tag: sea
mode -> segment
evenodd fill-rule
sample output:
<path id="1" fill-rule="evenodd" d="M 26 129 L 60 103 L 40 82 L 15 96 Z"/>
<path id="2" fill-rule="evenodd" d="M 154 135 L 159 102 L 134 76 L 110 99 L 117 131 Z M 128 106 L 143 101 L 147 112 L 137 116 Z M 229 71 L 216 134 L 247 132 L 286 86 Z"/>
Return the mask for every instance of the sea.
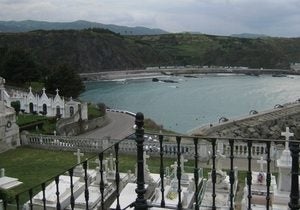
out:
<path id="1" fill-rule="evenodd" d="M 167 129 L 186 134 L 199 127 L 218 123 L 220 118 L 225 117 L 229 119 L 234 119 L 249 115 L 250 110 L 263 111 L 273 109 L 275 105 L 294 102 L 300 98 L 300 76 L 274 77 L 270 75 L 263 75 L 257 76 L 226 74 L 210 74 L 206 75 L 193 75 L 196 77 L 172 76 L 165 78 L 158 78 L 161 80 L 165 79 L 174 81 L 174 83 L 164 82 L 153 82 L 151 78 L 128 79 L 108 81 L 85 82 L 86 90 L 80 96 L 80 100 L 93 103 L 105 103 L 107 107 L 114 109 L 125 110 L 133 112 L 142 112 L 146 118 L 150 118 Z"/>

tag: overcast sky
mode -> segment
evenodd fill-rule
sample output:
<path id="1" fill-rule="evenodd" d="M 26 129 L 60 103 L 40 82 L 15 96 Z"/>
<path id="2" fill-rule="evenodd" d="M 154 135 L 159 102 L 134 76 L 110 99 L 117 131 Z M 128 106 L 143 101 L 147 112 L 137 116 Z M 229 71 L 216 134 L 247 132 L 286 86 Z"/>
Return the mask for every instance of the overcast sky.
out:
<path id="1" fill-rule="evenodd" d="M 251 33 L 290 37 L 300 37 L 300 0 L 117 0 L 12 0 L 0 0 L 0 20 L 27 20 L 60 21 L 58 22 L 81 20 L 85 20 L 109 24 L 113 24 L 131 26 L 143 26 L 153 28 L 160 28 L 171 32 L 194 31 L 208 34 L 229 35 L 235 33 Z"/>

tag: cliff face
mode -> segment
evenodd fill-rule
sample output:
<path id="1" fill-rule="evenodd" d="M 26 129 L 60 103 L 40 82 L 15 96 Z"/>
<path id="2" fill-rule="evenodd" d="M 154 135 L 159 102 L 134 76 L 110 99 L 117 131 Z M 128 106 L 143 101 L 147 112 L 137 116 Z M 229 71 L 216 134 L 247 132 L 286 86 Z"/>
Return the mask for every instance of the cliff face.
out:
<path id="1" fill-rule="evenodd" d="M 145 36 L 123 36 L 104 29 L 91 29 L 87 30 L 67 30 L 37 31 L 22 33 L 0 33 L 0 48 L 23 48 L 30 52 L 38 63 L 50 68 L 61 63 L 66 63 L 72 66 L 79 72 L 96 72 L 112 70 L 140 69 L 149 66 L 181 66 L 185 65 L 216 66 L 247 66 L 251 68 L 289 68 L 290 63 L 296 62 L 300 62 L 300 38 L 265 38 L 251 39 L 215 36 L 196 34 L 172 34 Z"/>

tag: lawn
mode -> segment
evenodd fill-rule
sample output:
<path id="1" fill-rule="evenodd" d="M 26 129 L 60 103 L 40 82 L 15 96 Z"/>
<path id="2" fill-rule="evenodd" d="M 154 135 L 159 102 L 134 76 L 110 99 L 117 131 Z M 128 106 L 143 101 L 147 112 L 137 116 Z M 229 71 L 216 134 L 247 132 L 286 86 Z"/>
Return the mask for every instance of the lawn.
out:
<path id="1" fill-rule="evenodd" d="M 24 184 L 7 192 L 10 195 L 16 194 L 38 185 L 45 181 L 46 181 L 55 176 L 62 173 L 75 165 L 77 160 L 77 157 L 73 155 L 73 152 L 57 151 L 53 151 L 29 148 L 27 147 L 19 147 L 19 148 L 5 152 L 0 154 L 0 168 L 5 168 L 6 175 L 9 176 L 19 178 Z M 133 174 L 135 170 L 136 160 L 136 155 L 128 155 L 120 154 L 119 161 L 119 170 L 122 172 L 126 172 L 130 169 Z M 160 161 L 160 157 L 152 157 L 146 160 L 149 167 L 149 170 L 154 173 L 159 173 Z M 96 158 L 96 154 L 84 154 L 84 159 L 89 158 L 93 158 L 89 162 L 89 168 L 96 168 L 96 163 L 92 160 Z M 194 161 L 190 160 L 185 165 L 185 171 L 192 173 L 194 169 Z M 164 158 L 164 167 L 168 167 L 172 170 L 170 167 L 177 159 Z M 239 185 L 244 187 L 244 178 L 247 172 L 239 172 Z M 28 193 L 22 195 L 21 202 L 28 200 Z M 211 169 L 204 169 L 204 177 L 207 177 L 208 172 Z M 33 192 L 37 192 L 41 190 L 40 185 Z M 208 164 L 207 167 L 211 167 Z"/>

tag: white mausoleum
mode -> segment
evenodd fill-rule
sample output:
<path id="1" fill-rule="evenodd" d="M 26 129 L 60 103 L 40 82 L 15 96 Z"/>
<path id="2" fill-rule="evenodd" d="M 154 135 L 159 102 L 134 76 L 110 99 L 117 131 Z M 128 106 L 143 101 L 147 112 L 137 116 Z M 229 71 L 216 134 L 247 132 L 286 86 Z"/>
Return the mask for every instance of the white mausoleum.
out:
<path id="1" fill-rule="evenodd" d="M 63 118 L 69 118 L 71 117 L 81 110 L 81 119 L 85 121 L 88 117 L 87 112 L 87 104 L 82 102 L 76 101 L 71 98 L 68 101 L 59 95 L 59 89 L 56 90 L 56 96 L 50 97 L 46 94 L 46 90 L 44 87 L 41 94 L 33 93 L 31 87 L 29 87 L 29 92 L 19 91 L 21 90 L 15 90 L 11 91 L 10 96 L 7 93 L 6 100 L 9 105 L 12 102 L 20 101 L 20 109 L 26 113 L 36 113 L 40 115 L 44 115 L 49 117 L 53 117 L 55 116 Z"/>

